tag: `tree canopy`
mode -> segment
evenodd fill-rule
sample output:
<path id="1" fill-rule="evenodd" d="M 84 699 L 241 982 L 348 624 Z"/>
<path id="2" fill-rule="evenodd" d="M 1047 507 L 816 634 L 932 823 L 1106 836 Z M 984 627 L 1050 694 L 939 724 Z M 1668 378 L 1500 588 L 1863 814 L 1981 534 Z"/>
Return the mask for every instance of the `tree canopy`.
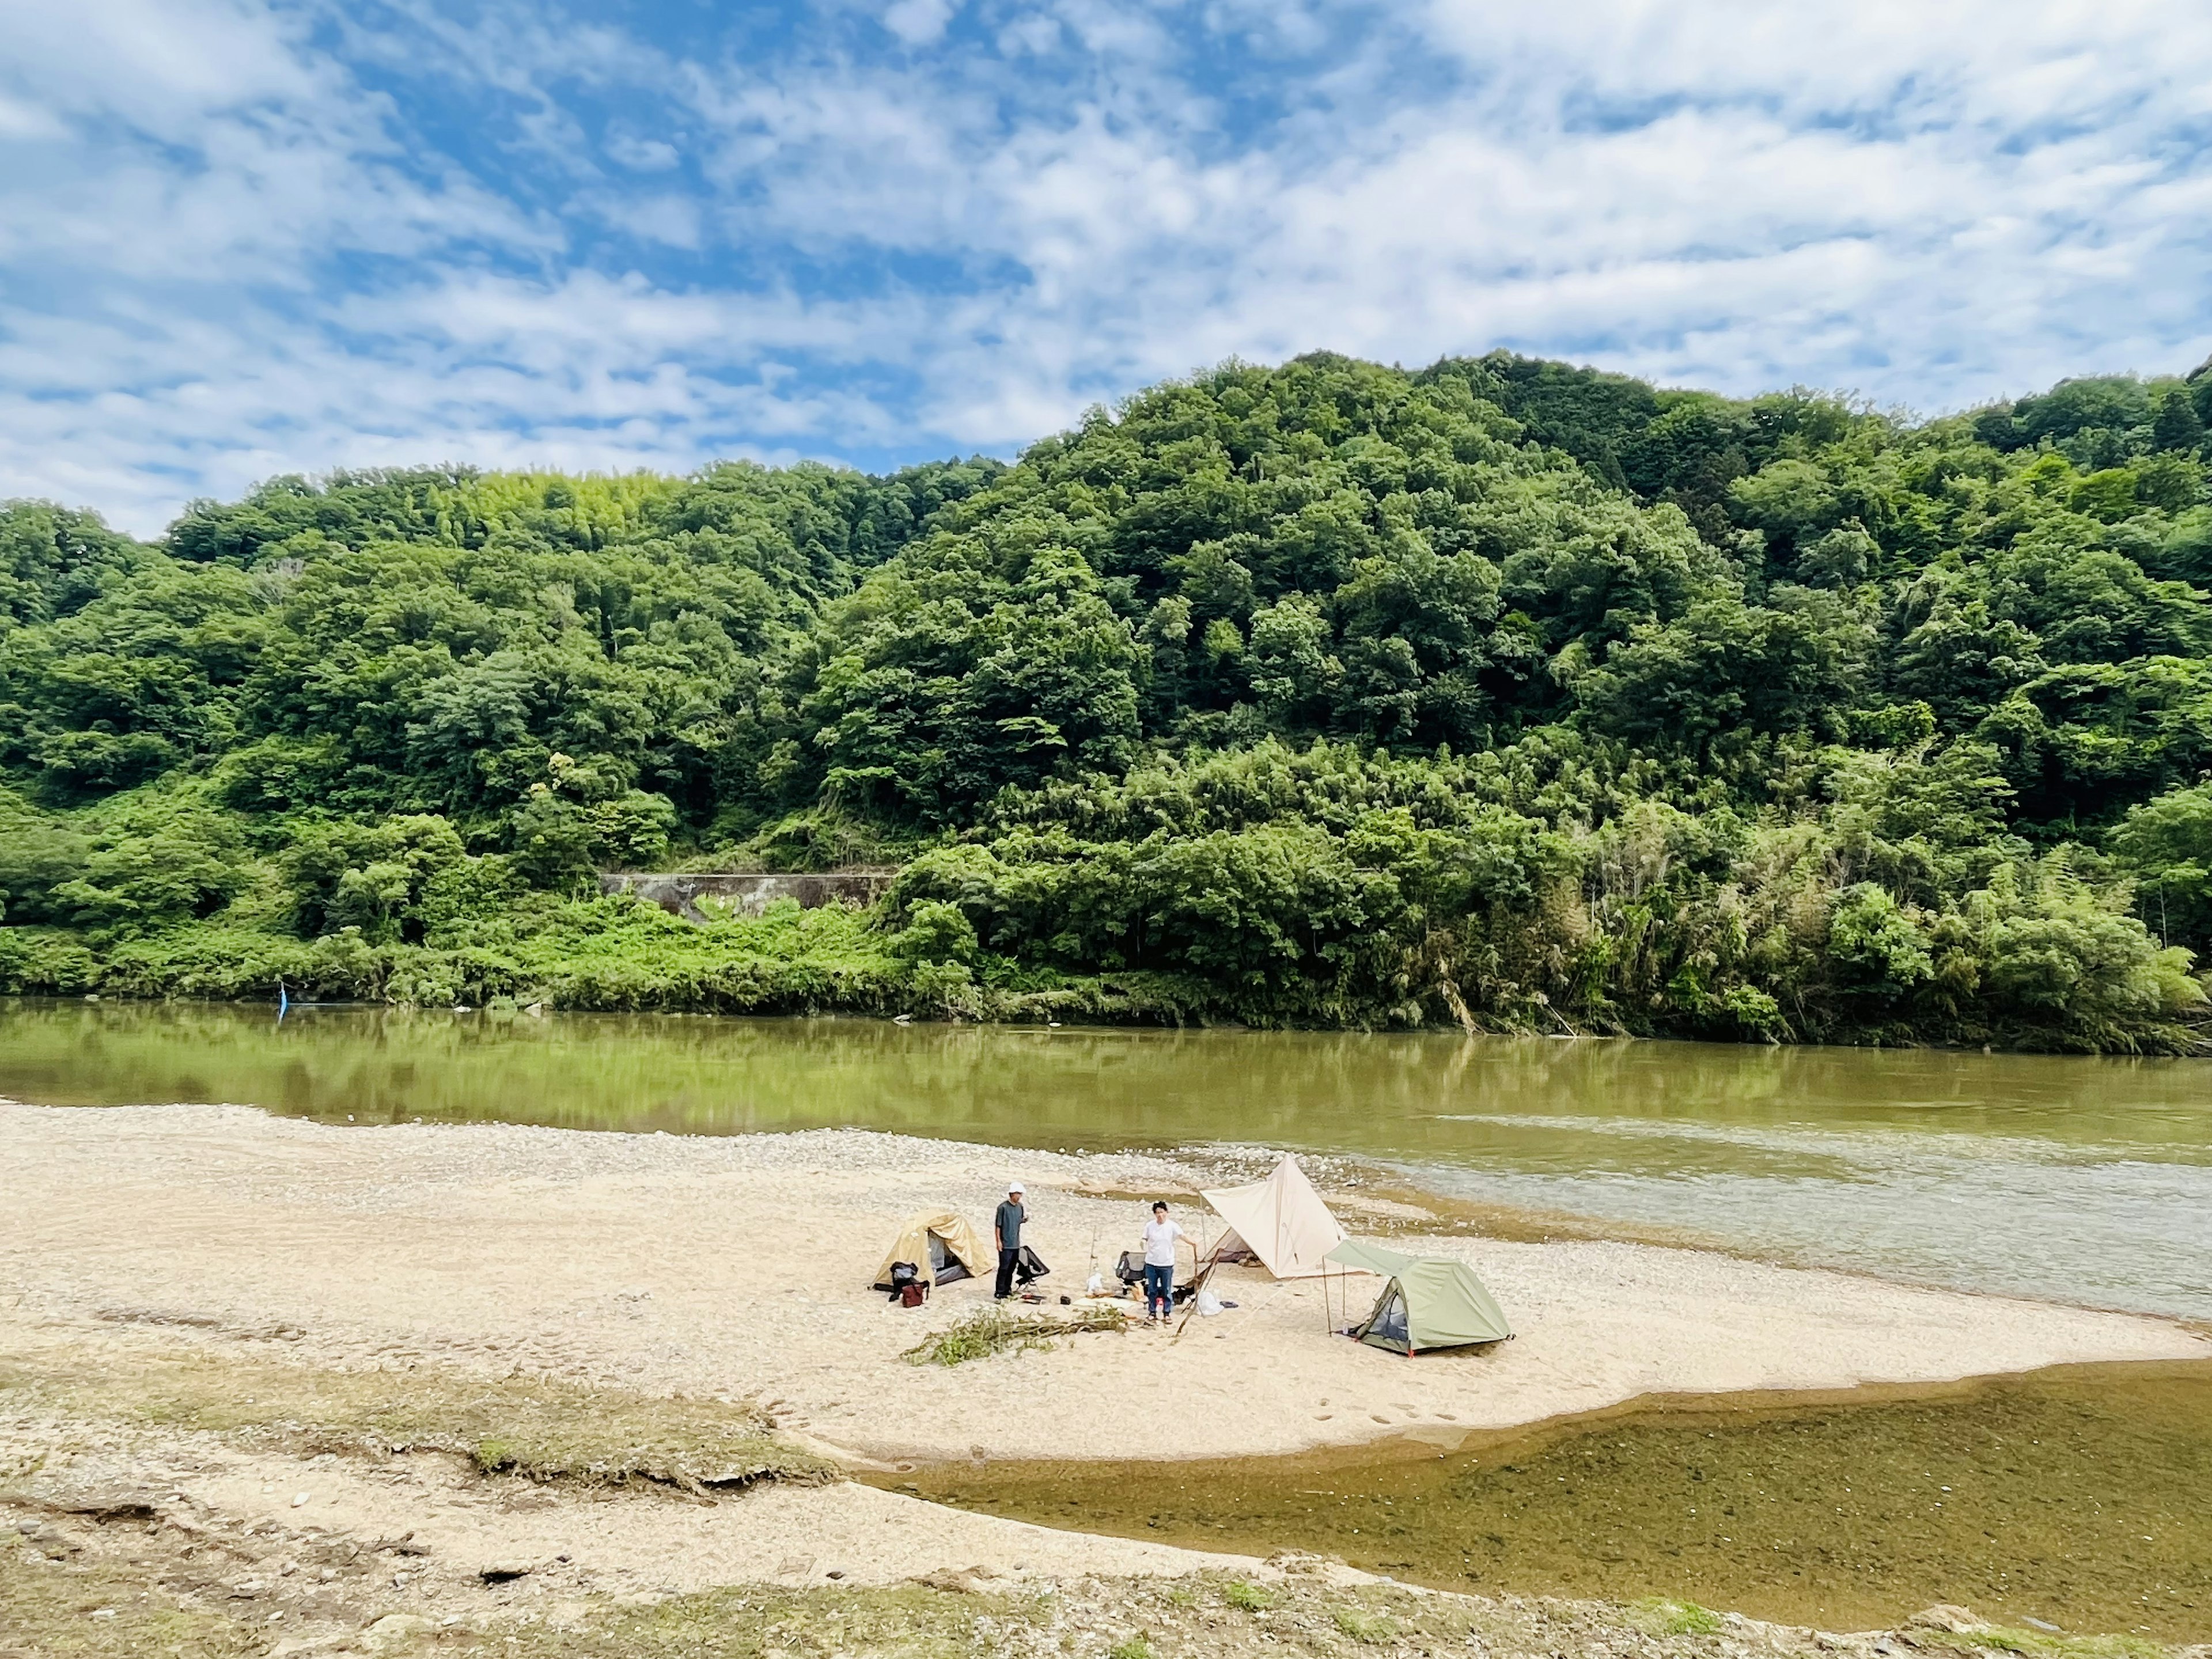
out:
<path id="1" fill-rule="evenodd" d="M 2086 379 L 1970 414 L 1919 422 L 1800 389 L 1741 401 L 1498 352 L 1409 373 L 1323 354 L 1268 368 L 1235 363 L 1145 392 L 1002 463 L 950 460 L 889 476 L 721 463 L 686 478 L 406 470 L 272 479 L 235 503 L 195 502 L 156 544 L 135 543 L 84 512 L 18 501 L 0 515 L 0 988 L 263 994 L 278 975 L 339 994 L 708 1007 L 908 1006 L 952 1011 L 2177 1049 L 2200 1042 L 2205 997 L 2192 958 L 2212 944 L 2212 508 L 2204 483 L 2212 376 Z M 881 859 L 905 867 L 877 913 L 689 925 L 597 896 L 592 871 L 675 860 L 785 868 Z"/>

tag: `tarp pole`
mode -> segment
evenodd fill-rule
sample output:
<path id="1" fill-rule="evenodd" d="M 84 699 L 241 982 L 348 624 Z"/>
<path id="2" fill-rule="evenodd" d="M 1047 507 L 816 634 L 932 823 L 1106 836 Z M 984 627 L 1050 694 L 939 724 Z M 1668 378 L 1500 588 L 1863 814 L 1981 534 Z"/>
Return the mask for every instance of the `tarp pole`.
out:
<path id="1" fill-rule="evenodd" d="M 1186 1311 L 1181 1322 L 1177 1325 L 1170 1340 L 1170 1346 L 1179 1342 L 1181 1336 L 1192 1318 L 1195 1316 L 1199 1295 L 1205 1287 L 1217 1262 L 1210 1258 L 1194 1281 Z M 1172 1297 L 1170 1302 L 1170 1316 L 1172 1316 Z"/>

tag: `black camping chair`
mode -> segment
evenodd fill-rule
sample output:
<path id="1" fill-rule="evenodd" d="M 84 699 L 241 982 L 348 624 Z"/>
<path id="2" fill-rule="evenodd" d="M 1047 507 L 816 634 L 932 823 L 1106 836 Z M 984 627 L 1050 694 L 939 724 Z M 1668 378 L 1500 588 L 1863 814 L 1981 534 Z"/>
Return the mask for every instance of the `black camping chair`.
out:
<path id="1" fill-rule="evenodd" d="M 1048 1274 L 1049 1269 L 1032 1248 L 1024 1245 L 1018 1252 L 1015 1272 L 1018 1281 L 1025 1285 Z"/>

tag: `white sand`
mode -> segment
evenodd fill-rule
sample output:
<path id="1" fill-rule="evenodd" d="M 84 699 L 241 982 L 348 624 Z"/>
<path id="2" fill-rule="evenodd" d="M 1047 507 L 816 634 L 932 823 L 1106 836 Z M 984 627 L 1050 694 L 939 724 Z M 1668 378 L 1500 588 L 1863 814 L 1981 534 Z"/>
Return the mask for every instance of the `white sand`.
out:
<path id="1" fill-rule="evenodd" d="M 902 1364 L 899 1351 L 988 1296 L 988 1286 L 951 1286 L 919 1313 L 863 1288 L 905 1212 L 951 1203 L 982 1227 L 1009 1174 L 1028 1182 L 1033 1242 L 1055 1269 L 1052 1290 L 1078 1291 L 1095 1243 L 1102 1266 L 1135 1237 L 1141 1206 L 1074 1194 L 1079 1182 L 1143 1187 L 1171 1173 L 1154 1159 L 1042 1154 L 844 1131 L 719 1139 L 589 1133 L 502 1126 L 329 1127 L 237 1108 L 52 1109 L 0 1103 L 0 1323 L 64 1328 L 79 1346 L 168 1321 L 248 1340 L 273 1336 L 303 1361 L 347 1366 L 422 1357 L 503 1373 L 519 1367 L 663 1392 L 749 1395 L 782 1403 L 786 1425 L 836 1449 L 880 1459 L 1270 1453 L 1411 1432 L 1447 1443 L 1466 1429 L 1524 1423 L 1656 1392 L 1826 1388 L 1948 1379 L 2075 1361 L 2212 1357 L 2212 1344 L 2166 1321 L 1906 1287 L 1694 1252 L 1619 1243 L 1434 1240 L 1475 1265 L 1521 1333 L 1493 1351 L 1405 1359 L 1328 1335 L 1318 1284 L 1278 1285 L 1255 1270 L 1234 1270 L 1219 1285 L 1242 1308 L 1170 1337 L 1139 1331 L 943 1370 Z M 868 1508 L 854 1524 L 875 1527 L 878 1496 L 774 1501 Z"/>

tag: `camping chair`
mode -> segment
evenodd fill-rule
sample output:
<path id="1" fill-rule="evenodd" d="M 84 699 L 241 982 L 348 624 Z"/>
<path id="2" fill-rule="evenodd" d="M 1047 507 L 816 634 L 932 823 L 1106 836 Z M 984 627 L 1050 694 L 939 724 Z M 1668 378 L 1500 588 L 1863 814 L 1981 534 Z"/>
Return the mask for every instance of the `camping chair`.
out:
<path id="1" fill-rule="evenodd" d="M 1201 1256 L 1197 1243 L 1187 1235 L 1177 1241 L 1178 1250 L 1187 1247 L 1190 1252 L 1189 1276 L 1177 1284 L 1171 1279 L 1170 1303 L 1181 1303 L 1194 1294 L 1214 1258 L 1211 1256 Z M 1144 1260 L 1141 1251 L 1126 1249 L 1121 1253 L 1115 1267 L 1115 1275 L 1126 1291 L 1138 1284 L 1143 1277 Z M 1176 1267 L 1178 1273 L 1183 1272 L 1180 1255 Z"/>

